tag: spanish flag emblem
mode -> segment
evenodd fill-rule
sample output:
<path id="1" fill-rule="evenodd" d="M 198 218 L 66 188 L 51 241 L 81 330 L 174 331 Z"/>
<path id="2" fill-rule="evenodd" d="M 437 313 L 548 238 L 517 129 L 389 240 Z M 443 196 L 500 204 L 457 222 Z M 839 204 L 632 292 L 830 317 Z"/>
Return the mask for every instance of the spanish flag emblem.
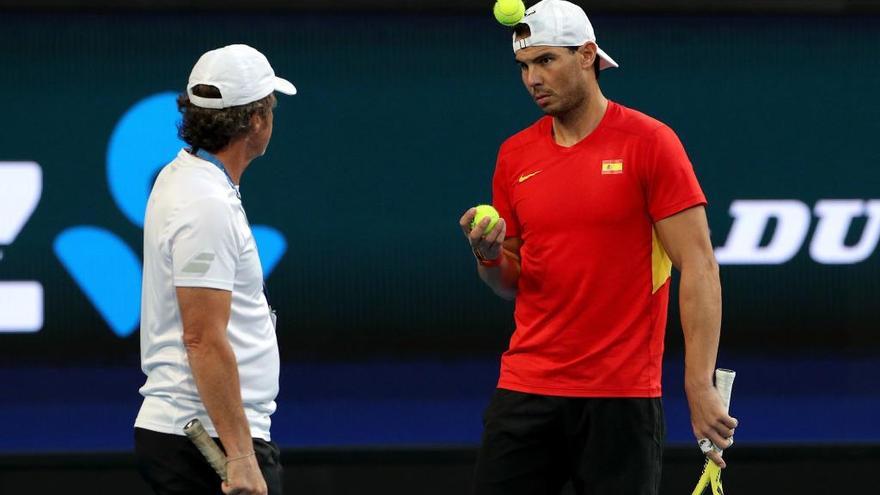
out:
<path id="1" fill-rule="evenodd" d="M 614 160 L 603 160 L 601 173 L 602 175 L 623 174 L 623 159 L 616 159 Z"/>

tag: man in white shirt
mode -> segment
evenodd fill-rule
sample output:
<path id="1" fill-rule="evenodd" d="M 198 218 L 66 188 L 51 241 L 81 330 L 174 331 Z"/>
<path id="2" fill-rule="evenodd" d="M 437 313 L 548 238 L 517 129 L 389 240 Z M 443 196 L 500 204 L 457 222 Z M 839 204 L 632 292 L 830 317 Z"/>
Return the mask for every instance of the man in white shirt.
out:
<path id="1" fill-rule="evenodd" d="M 282 494 L 279 449 L 270 439 L 270 420 L 278 390 L 279 362 L 274 315 L 266 299 L 257 248 L 242 203 L 238 185 L 242 174 L 252 160 L 264 154 L 272 134 L 275 91 L 291 95 L 297 91 L 289 81 L 277 77 L 265 56 L 247 45 L 231 45 L 205 53 L 193 67 L 186 90 L 177 100 L 183 117 L 178 134 L 190 145 L 159 173 L 148 201 L 144 230 L 144 268 L 141 325 L 141 360 L 147 383 L 139 390 L 145 399 L 135 422 L 135 447 L 141 473 L 158 494 Z M 210 435 L 218 440 L 226 455 L 227 480 L 223 483 L 183 433 L 184 424 L 198 417 Z"/>

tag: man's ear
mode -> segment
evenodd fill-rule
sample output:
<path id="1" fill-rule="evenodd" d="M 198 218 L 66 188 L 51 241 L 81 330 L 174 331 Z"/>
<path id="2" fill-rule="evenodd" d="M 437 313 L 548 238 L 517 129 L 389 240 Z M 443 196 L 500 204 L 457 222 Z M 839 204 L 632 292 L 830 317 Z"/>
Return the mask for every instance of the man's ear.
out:
<path id="1" fill-rule="evenodd" d="M 264 123 L 264 119 L 259 113 L 254 113 L 251 117 L 250 121 L 252 132 L 260 132 Z"/>
<path id="2" fill-rule="evenodd" d="M 593 64 L 598 63 L 598 48 L 596 44 L 592 42 L 588 42 L 578 48 L 578 52 L 582 57 L 582 68 L 586 70 L 592 68 Z"/>

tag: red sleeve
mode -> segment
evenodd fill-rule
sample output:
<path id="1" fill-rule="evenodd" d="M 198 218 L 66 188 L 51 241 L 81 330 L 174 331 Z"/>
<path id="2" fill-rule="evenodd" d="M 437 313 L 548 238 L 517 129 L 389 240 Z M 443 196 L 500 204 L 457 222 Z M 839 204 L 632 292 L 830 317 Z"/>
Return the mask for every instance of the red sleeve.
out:
<path id="1" fill-rule="evenodd" d="M 647 204 L 652 221 L 656 222 L 694 206 L 706 204 L 706 199 L 694 173 L 693 167 L 679 139 L 672 129 L 664 125 L 655 130 L 648 147 L 645 191 L 647 195 Z"/>
<path id="2" fill-rule="evenodd" d="M 501 151 L 499 153 L 493 178 L 493 205 L 499 213 L 500 217 L 504 219 L 506 224 L 506 238 L 516 237 L 520 237 L 521 232 L 521 228 L 514 212 L 511 194 L 511 183 L 507 169 L 501 156 Z"/>

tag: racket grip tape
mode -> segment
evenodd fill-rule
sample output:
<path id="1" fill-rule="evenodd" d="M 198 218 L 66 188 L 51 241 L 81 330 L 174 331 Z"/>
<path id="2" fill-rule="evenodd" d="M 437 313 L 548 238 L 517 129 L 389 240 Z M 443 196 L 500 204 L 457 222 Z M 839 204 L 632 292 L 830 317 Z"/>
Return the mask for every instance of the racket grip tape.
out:
<path id="1" fill-rule="evenodd" d="M 186 435 L 199 450 L 221 479 L 225 482 L 227 478 L 226 467 L 226 457 L 204 428 L 201 422 L 197 419 L 193 419 L 184 426 L 183 430 Z"/>
<path id="2" fill-rule="evenodd" d="M 731 399 L 733 383 L 737 372 L 731 370 L 719 368 L 715 372 L 715 386 L 719 393 L 723 402 L 726 413 L 729 409 Z"/>

